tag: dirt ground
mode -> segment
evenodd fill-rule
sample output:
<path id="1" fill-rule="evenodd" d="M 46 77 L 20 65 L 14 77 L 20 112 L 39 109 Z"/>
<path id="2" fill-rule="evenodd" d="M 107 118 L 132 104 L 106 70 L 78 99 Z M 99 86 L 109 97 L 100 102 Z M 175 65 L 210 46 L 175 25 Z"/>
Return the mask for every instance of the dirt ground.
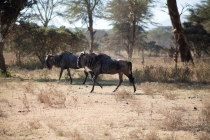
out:
<path id="1" fill-rule="evenodd" d="M 10 140 L 25 139 L 42 139 L 46 140 L 63 139 L 105 140 L 106 139 L 159 139 L 168 140 L 173 139 L 182 140 L 186 139 L 195 140 L 200 139 L 203 134 L 208 137 L 201 127 L 205 123 L 202 119 L 203 100 L 207 97 L 210 90 L 209 86 L 195 86 L 154 83 L 144 83 L 136 85 L 137 91 L 133 94 L 133 88 L 126 79 L 117 92 L 112 92 L 115 88 L 117 84 L 117 80 L 98 80 L 103 85 L 103 89 L 96 85 L 94 93 L 89 93 L 92 87 L 90 79 L 85 85 L 81 85 L 83 79 L 73 79 L 73 84 L 69 84 L 69 81 L 63 79 L 59 83 L 56 78 L 47 81 L 35 77 L 35 73 L 23 71 L 11 78 L 0 78 L 0 139 Z M 28 73 L 33 78 L 27 78 Z M 40 73 L 41 70 L 36 73 Z"/>
<path id="2" fill-rule="evenodd" d="M 133 87 L 128 83 L 128 79 L 124 78 L 124 82 L 117 92 L 112 92 L 116 87 L 118 82 L 117 75 L 113 76 L 109 76 L 105 75 L 99 78 L 98 82 L 103 85 L 103 89 L 96 85 L 93 93 L 89 93 L 93 84 L 89 78 L 86 84 L 82 86 L 83 78 L 78 78 L 77 71 L 71 71 L 74 83 L 70 84 L 64 73 L 61 81 L 58 81 L 59 68 L 51 71 L 45 69 L 30 71 L 14 68 L 10 70 L 12 74 L 12 78 L 6 78 L 0 77 L 0 140 L 40 139 L 47 140 L 61 140 L 65 139 L 70 140 L 114 140 L 118 139 L 131 140 L 187 140 L 210 140 L 210 124 L 210 101 L 210 86 L 206 84 L 161 83 L 153 82 L 136 83 L 137 91 L 133 94 Z M 13 57 L 7 57 L 6 62 L 14 61 Z M 84 73 L 81 70 L 79 77 Z M 153 61 L 159 61 L 155 59 Z"/>

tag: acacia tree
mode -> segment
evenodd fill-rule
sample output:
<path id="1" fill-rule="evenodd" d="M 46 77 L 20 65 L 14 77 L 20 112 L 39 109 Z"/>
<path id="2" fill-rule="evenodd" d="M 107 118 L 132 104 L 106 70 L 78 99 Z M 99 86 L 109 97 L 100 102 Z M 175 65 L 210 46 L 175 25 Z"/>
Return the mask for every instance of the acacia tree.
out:
<path id="1" fill-rule="evenodd" d="M 193 24 L 190 22 L 185 22 L 183 23 L 184 27 L 184 33 L 191 44 L 192 46 L 191 45 L 194 55 L 198 58 L 200 58 L 202 55 L 202 53 L 209 55 L 210 53 L 210 33 L 207 33 L 207 32 L 202 25 L 198 24 Z"/>
<path id="2" fill-rule="evenodd" d="M 206 29 L 209 34 L 210 32 L 210 15 L 209 17 L 210 9 L 210 0 L 203 0 L 199 3 L 201 4 L 196 4 L 194 7 L 194 8 L 189 9 L 190 14 L 187 17 L 188 21 L 190 21 L 190 22 L 203 25 L 205 29 Z"/>
<path id="3" fill-rule="evenodd" d="M 191 56 L 190 46 L 187 40 L 185 35 L 184 34 L 182 26 L 181 27 L 180 15 L 178 11 L 176 0 L 167 0 L 167 4 L 170 18 L 171 20 L 172 26 L 174 37 L 175 42 L 180 54 L 181 60 L 183 62 L 187 62 L 191 61 L 194 65 L 193 61 L 192 54 Z"/>
<path id="4" fill-rule="evenodd" d="M 65 17 L 70 20 L 68 21 L 71 23 L 77 22 L 77 21 L 81 20 L 82 24 L 87 24 L 88 28 L 87 26 L 90 36 L 90 52 L 93 52 L 94 45 L 94 33 L 95 33 L 93 29 L 94 18 L 99 18 L 102 16 L 103 6 L 103 1 L 101 0 L 67 0 L 65 1 L 64 2 L 65 7 L 66 5 Z"/>
<path id="5" fill-rule="evenodd" d="M 32 18 L 34 18 L 39 21 L 41 22 L 44 27 L 48 27 L 49 22 L 54 18 L 60 13 L 58 9 L 60 5 L 62 0 L 37 0 L 37 2 L 33 7 L 33 9 L 32 7 L 34 13 L 33 14 Z"/>
<path id="6" fill-rule="evenodd" d="M 31 6 L 35 1 L 36 0 L 1 0 L 0 5 L 0 69 L 1 69 L 3 73 L 7 73 L 4 56 L 3 55 L 4 43 L 5 45 L 6 40 L 10 35 L 12 28 L 16 21 L 18 17 L 21 13 L 21 9 L 22 10 L 27 7 Z"/>
<path id="7" fill-rule="evenodd" d="M 20 60 L 21 56 L 32 55 L 37 57 L 43 65 L 45 62 L 45 60 L 46 54 L 52 53 L 50 54 L 55 54 L 60 51 L 63 50 L 75 52 L 74 50 L 79 49 L 81 50 L 80 46 L 81 45 L 82 46 L 84 35 L 77 31 L 73 32 L 66 28 L 62 26 L 62 27 L 56 29 L 52 28 L 47 28 L 38 26 L 37 24 L 31 23 L 27 23 L 21 22 L 21 24 L 17 26 L 16 27 L 16 33 L 14 36 L 14 45 L 11 49 L 16 52 L 17 59 L 20 65 L 21 61 Z M 80 44 L 80 45 L 76 45 L 76 44 Z"/>
<path id="8" fill-rule="evenodd" d="M 143 32 L 144 30 L 144 25 L 148 23 L 149 21 L 151 24 L 151 18 L 153 15 L 150 10 L 151 9 L 153 0 L 111 0 L 108 4 L 107 10 L 108 14 L 108 19 L 111 20 L 113 25 L 117 32 L 117 33 L 121 34 L 122 40 L 123 38 L 123 43 L 128 54 L 128 59 L 132 59 L 132 56 L 137 36 Z"/>

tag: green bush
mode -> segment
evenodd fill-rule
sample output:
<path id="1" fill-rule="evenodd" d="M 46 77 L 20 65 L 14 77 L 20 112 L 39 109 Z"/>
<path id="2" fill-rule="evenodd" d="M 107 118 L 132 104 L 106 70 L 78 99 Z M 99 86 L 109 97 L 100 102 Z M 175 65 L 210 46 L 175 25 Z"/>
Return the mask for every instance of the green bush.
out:
<path id="1" fill-rule="evenodd" d="M 11 72 L 10 71 L 6 71 L 6 73 L 3 73 L 1 69 L 0 72 L 0 77 L 11 77 Z"/>

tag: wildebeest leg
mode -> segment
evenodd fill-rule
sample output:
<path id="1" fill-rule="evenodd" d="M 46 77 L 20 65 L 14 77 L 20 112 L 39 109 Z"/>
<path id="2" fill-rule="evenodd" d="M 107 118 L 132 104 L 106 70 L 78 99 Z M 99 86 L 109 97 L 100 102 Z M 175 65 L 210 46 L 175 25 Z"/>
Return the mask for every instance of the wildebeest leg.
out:
<path id="1" fill-rule="evenodd" d="M 59 81 L 61 77 L 63 72 L 63 69 L 61 68 L 59 79 Z"/>
<path id="2" fill-rule="evenodd" d="M 132 82 L 134 90 L 135 93 L 136 89 L 133 76 L 132 75 L 131 73 L 129 76 L 127 76 L 129 79 L 131 84 Z"/>
<path id="3" fill-rule="evenodd" d="M 86 80 L 88 76 L 88 72 L 86 71 L 84 71 L 85 75 L 86 76 L 84 81 L 83 84 L 83 86 L 86 82 Z"/>
<path id="4" fill-rule="evenodd" d="M 86 71 L 84 71 L 84 72 L 86 76 L 86 77 L 83 83 L 84 85 L 86 83 L 87 75 L 88 77 L 88 72 Z M 89 71 L 90 75 L 91 73 L 91 77 L 93 80 L 94 73 L 91 71 Z M 99 85 L 102 89 L 103 87 L 96 81 L 95 81 L 97 85 Z"/>
<path id="5" fill-rule="evenodd" d="M 136 90 L 135 83 L 133 81 L 134 93 Z"/>
<path id="6" fill-rule="evenodd" d="M 94 72 L 90 71 L 89 72 L 91 75 L 92 80 L 94 76 Z M 102 89 L 103 87 L 96 81 L 95 81 L 97 85 L 99 85 Z"/>
<path id="7" fill-rule="evenodd" d="M 72 85 L 72 80 L 69 68 L 67 68 L 68 74 L 68 75 L 70 78 L 70 82 Z"/>
<path id="8" fill-rule="evenodd" d="M 119 73 L 119 83 L 115 90 L 112 92 L 115 92 L 119 87 L 123 81 L 123 73 Z"/>
<path id="9" fill-rule="evenodd" d="M 92 90 L 90 92 L 91 94 L 94 90 L 94 88 L 96 81 L 96 80 L 98 76 L 99 75 L 94 75 L 93 78 L 93 83 Z"/>

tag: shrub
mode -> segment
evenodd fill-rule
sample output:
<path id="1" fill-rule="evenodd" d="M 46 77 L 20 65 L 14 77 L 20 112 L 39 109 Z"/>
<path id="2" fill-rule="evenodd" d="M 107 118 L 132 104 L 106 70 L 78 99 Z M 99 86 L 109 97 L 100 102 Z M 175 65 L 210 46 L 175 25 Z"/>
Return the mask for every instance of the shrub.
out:
<path id="1" fill-rule="evenodd" d="M 44 65 L 39 62 L 41 61 L 33 60 L 29 60 L 25 62 L 20 64 L 19 67 L 20 69 L 24 69 L 31 70 L 40 69 L 44 68 Z"/>
<path id="2" fill-rule="evenodd" d="M 6 71 L 6 73 L 2 73 L 4 72 L 0 69 L 0 77 L 11 77 L 11 72 L 10 71 Z"/>

